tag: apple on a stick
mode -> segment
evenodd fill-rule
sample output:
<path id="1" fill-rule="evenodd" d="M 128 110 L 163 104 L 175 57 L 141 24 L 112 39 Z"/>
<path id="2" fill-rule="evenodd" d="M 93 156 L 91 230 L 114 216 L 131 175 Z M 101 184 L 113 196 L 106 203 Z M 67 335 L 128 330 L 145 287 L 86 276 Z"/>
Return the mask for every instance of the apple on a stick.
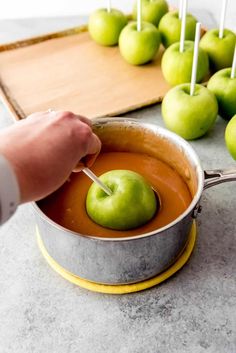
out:
<path id="1" fill-rule="evenodd" d="M 193 64 L 191 78 L 191 84 L 187 83 L 176 86 L 169 91 L 164 98 L 162 104 L 162 116 L 167 128 L 188 140 L 196 139 L 202 136 L 214 125 L 218 111 L 218 105 L 214 94 L 202 85 L 196 84 L 197 68 L 199 56 L 198 49 L 200 34 L 200 23 L 198 23 L 196 29 Z"/>
<path id="2" fill-rule="evenodd" d="M 227 4 L 227 0 L 223 0 L 222 4 L 221 17 L 219 29 L 213 29 L 205 33 L 200 42 L 200 47 L 208 53 L 210 64 L 212 71 L 217 71 L 224 68 L 230 67 L 233 59 L 234 49 L 236 41 L 236 37 L 234 33 L 229 30 L 224 28 L 226 8 Z"/>
<path id="3" fill-rule="evenodd" d="M 104 227 L 117 230 L 126 230 L 136 228 L 146 223 L 153 218 L 157 209 L 157 203 L 155 194 L 151 187 L 148 183 L 142 176 L 135 172 L 127 170 L 111 170 L 98 178 L 113 192 L 111 196 L 107 195 L 97 184 L 93 183 L 88 192 L 86 200 L 86 207 L 89 217 L 96 223 Z"/>
<path id="4" fill-rule="evenodd" d="M 120 52 L 123 58 L 129 63 L 133 65 L 141 65 L 146 63 L 152 60 L 155 56 L 160 46 L 161 40 L 160 33 L 156 27 L 152 24 L 147 22 L 142 22 L 141 1 L 142 0 L 138 0 L 138 11 L 137 22 L 132 22 L 127 25 L 122 31 L 120 35 L 119 42 L 119 46 Z"/>
<path id="5" fill-rule="evenodd" d="M 179 84 L 186 83 L 190 82 L 191 78 L 191 74 L 193 61 L 194 42 L 190 41 L 185 41 L 184 43 L 185 47 L 183 52 L 180 52 L 180 43 L 175 43 L 170 46 L 164 53 L 161 63 L 162 72 L 165 79 L 172 87 Z M 207 54 L 199 47 L 199 55 L 197 73 L 196 82 L 201 82 L 205 78 L 208 73 L 209 69 L 209 63 Z"/>
<path id="6" fill-rule="evenodd" d="M 200 42 L 200 47 L 208 54 L 211 68 L 214 72 L 224 68 L 230 67 L 232 62 L 234 49 L 236 38 L 235 34 L 231 30 L 224 29 L 224 33 L 223 38 L 219 38 L 219 29 L 213 29 L 205 33 Z"/>
<path id="7" fill-rule="evenodd" d="M 163 45 L 167 48 L 172 44 L 178 42 L 179 42 L 180 38 L 181 28 L 181 18 L 180 20 L 178 11 L 171 11 L 164 15 L 161 20 L 158 27 L 160 31 Z M 195 17 L 190 14 L 186 14 L 186 19 L 185 40 L 194 40 L 195 33 L 195 29 L 197 21 Z"/>
<path id="8" fill-rule="evenodd" d="M 97 43 L 104 46 L 113 46 L 118 44 L 118 42 L 121 30 L 125 27 L 127 23 L 127 19 L 125 15 L 120 11 L 116 9 L 111 8 L 111 3 L 109 0 L 108 3 L 107 8 L 98 9 L 90 15 L 89 20 L 88 27 L 89 33 L 93 40 Z"/>
<path id="9" fill-rule="evenodd" d="M 195 93 L 192 97 L 190 94 L 190 84 L 188 83 L 176 86 L 169 91 L 164 98 L 162 104 L 162 113 L 163 119 L 167 128 L 181 136 L 187 140 L 191 140 L 196 139 L 202 136 L 214 125 L 218 111 L 217 101 L 213 93 L 211 92 L 205 87 L 199 84 L 195 84 Z"/>
<path id="10" fill-rule="evenodd" d="M 213 92 L 217 99 L 219 106 L 219 112 L 222 117 L 229 120 L 236 114 L 236 44 L 235 46 L 234 55 L 232 68 L 223 69 L 215 73 L 210 79 L 207 86 L 209 90 Z"/>
<path id="11" fill-rule="evenodd" d="M 173 86 L 183 83 L 190 82 L 191 78 L 192 66 L 193 62 L 194 42 L 192 41 L 186 41 L 185 39 L 186 17 L 187 1 L 183 0 L 183 7 L 181 25 L 181 29 L 180 42 L 175 43 L 170 46 L 164 53 L 161 63 L 162 72 L 164 77 L 169 84 Z M 196 78 L 196 82 L 201 82 L 207 74 L 209 70 L 209 63 L 207 54 L 201 49 L 199 49 L 198 58 L 198 64 Z"/>
<path id="12" fill-rule="evenodd" d="M 156 26 L 158 26 L 159 22 L 163 15 L 165 15 L 168 11 L 168 5 L 166 1 L 164 0 L 142 0 L 141 8 L 143 21 L 152 23 Z M 138 1 L 136 1 L 134 5 L 133 12 L 133 18 L 136 20 L 138 16 Z"/>

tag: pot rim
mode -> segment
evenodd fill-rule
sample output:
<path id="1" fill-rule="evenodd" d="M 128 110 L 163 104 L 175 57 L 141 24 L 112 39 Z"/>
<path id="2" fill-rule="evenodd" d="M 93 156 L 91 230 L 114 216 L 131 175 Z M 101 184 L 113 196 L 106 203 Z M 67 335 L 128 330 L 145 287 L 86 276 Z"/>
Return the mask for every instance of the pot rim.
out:
<path id="1" fill-rule="evenodd" d="M 186 140 L 174 133 L 165 128 L 164 128 L 152 123 L 147 123 L 143 121 L 136 119 L 125 117 L 107 117 L 103 118 L 95 118 L 92 123 L 94 126 L 103 124 L 112 123 L 117 123 L 121 122 L 125 123 L 129 123 L 132 125 L 136 125 L 148 128 L 154 132 L 157 131 L 162 134 L 173 142 L 177 145 L 183 147 L 184 151 L 187 151 L 196 165 L 196 169 L 195 171 L 198 176 L 198 183 L 197 190 L 190 204 L 186 210 L 178 217 L 174 220 L 165 226 L 153 231 L 146 233 L 133 236 L 121 237 L 117 238 L 111 237 L 102 237 L 83 234 L 78 233 L 74 231 L 68 229 L 62 226 L 55 222 L 46 215 L 34 201 L 32 204 L 34 208 L 41 218 L 46 220 L 48 222 L 53 226 L 64 232 L 69 233 L 73 236 L 79 237 L 77 236 L 85 237 L 92 240 L 99 241 L 109 242 L 132 241 L 160 234 L 168 229 L 173 227 L 193 211 L 199 200 L 202 194 L 204 186 L 204 174 L 198 155 L 192 147 Z"/>

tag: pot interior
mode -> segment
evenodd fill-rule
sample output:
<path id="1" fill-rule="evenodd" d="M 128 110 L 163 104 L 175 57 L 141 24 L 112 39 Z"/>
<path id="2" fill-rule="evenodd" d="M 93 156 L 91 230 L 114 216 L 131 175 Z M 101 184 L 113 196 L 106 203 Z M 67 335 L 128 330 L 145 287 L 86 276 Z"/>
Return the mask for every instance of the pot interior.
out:
<path id="1" fill-rule="evenodd" d="M 122 232 L 105 229 L 94 225 L 89 219 L 84 228 L 76 228 L 68 223 L 61 221 L 66 218 L 65 214 L 69 208 L 58 208 L 59 204 L 66 204 L 67 200 L 67 195 L 65 198 L 65 185 L 56 192 L 38 203 L 41 210 L 51 219 L 65 228 L 76 232 L 85 235 L 104 237 L 123 237 L 134 236 L 163 230 L 163 226 L 169 226 L 189 212 L 194 207 L 201 195 L 203 180 L 203 174 L 199 163 L 198 158 L 187 142 L 168 131 L 151 124 L 141 123 L 131 119 L 119 118 L 103 118 L 94 123 L 93 130 L 98 135 L 102 142 L 102 151 L 104 155 L 110 152 L 116 152 L 118 157 L 122 152 L 147 156 L 162 162 L 176 172 L 181 179 L 189 194 L 189 199 L 181 213 L 176 215 L 175 219 L 171 219 L 168 225 L 159 225 L 154 223 L 149 226 L 129 231 Z M 81 219 L 88 217 L 84 211 L 85 198 L 80 202 L 80 192 L 76 203 L 82 203 L 82 207 L 78 211 L 77 216 L 81 224 Z M 179 194 L 181 200 L 181 190 L 176 189 L 174 193 Z M 72 179 L 78 177 L 73 172 Z M 83 178 L 84 183 L 89 181 Z"/>
<path id="2" fill-rule="evenodd" d="M 118 152 L 131 152 L 145 154 L 154 158 L 162 161 L 173 168 L 183 179 L 187 185 L 193 198 L 197 191 L 199 183 L 199 176 L 197 168 L 199 163 L 198 159 L 186 141 L 180 138 L 176 135 L 171 133 L 167 130 L 160 128 L 151 124 L 140 123 L 133 121 L 124 121 L 115 121 L 100 123 L 94 125 L 94 132 L 98 135 L 102 142 L 102 151 L 107 152 L 111 151 Z"/>

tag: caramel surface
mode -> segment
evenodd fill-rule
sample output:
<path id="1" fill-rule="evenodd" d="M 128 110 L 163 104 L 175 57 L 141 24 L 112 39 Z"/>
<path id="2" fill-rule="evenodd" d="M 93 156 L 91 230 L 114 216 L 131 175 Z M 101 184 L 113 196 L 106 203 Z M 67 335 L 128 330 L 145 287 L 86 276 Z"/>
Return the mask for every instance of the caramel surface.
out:
<path id="1" fill-rule="evenodd" d="M 180 214 L 184 212 L 191 202 L 192 198 L 187 185 L 177 172 L 168 165 L 159 160 L 143 154 L 124 152 L 108 152 L 106 153 L 101 153 L 91 169 L 98 176 L 110 170 L 121 169 L 132 170 L 142 175 L 158 193 L 161 199 L 161 208 L 154 218 L 144 226 L 128 231 L 117 231 L 104 228 L 93 222 L 87 215 L 85 204 L 87 192 L 92 182 L 84 173 L 73 173 L 68 181 L 58 190 L 43 200 L 38 203 L 43 212 L 50 218 L 57 223 L 70 230 L 86 235 L 105 237 L 120 237 L 133 236 L 146 233 L 155 230 L 164 226 L 176 219 Z"/>

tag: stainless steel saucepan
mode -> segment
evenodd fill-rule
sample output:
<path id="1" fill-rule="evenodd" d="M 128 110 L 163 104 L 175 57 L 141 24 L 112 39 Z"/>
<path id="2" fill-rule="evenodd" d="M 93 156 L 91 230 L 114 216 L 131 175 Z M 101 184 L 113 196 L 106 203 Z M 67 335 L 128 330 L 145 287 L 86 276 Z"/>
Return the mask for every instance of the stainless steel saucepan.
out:
<path id="1" fill-rule="evenodd" d="M 94 121 L 93 130 L 100 137 L 105 151 L 121 151 L 143 153 L 162 160 L 175 169 L 186 182 L 193 197 L 191 204 L 179 217 L 165 227 L 152 232 L 131 237 L 119 238 L 102 238 L 84 235 L 73 232 L 55 223 L 44 214 L 36 203 L 34 205 L 39 231 L 45 246 L 51 257 L 67 270 L 80 277 L 90 281 L 107 284 L 125 284 L 138 282 L 153 277 L 167 268 L 173 263 L 185 247 L 193 220 L 200 211 L 200 199 L 204 189 L 223 182 L 236 180 L 236 171 L 220 170 L 203 171 L 197 155 L 190 145 L 183 139 L 167 130 L 155 125 L 126 118 L 102 118 Z"/>

